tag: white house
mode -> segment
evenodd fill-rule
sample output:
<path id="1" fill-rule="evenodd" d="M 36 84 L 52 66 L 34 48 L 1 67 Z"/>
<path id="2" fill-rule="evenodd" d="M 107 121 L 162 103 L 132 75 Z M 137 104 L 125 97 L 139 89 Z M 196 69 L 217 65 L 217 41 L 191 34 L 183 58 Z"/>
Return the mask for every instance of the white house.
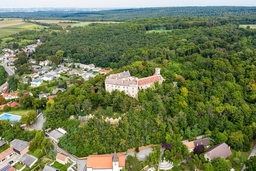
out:
<path id="1" fill-rule="evenodd" d="M 31 83 L 31 87 L 37 87 L 41 85 L 43 81 L 42 79 L 33 79 L 35 80 L 31 81 L 30 85 Z"/>

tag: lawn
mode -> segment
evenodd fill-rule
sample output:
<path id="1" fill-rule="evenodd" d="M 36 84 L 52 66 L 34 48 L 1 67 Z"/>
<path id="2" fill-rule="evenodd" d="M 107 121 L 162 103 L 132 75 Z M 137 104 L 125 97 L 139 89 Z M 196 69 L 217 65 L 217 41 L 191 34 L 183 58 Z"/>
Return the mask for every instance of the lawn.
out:
<path id="1" fill-rule="evenodd" d="M 30 151 L 29 150 L 28 154 L 32 154 L 31 155 L 36 157 L 39 158 L 43 157 L 44 155 L 44 151 L 43 153 L 42 149 L 36 149 L 36 150 L 32 152 Z"/>
<path id="2" fill-rule="evenodd" d="M 7 144 L 5 145 L 4 146 L 0 148 L 0 153 L 4 151 L 10 147 L 11 146 Z"/>
<path id="3" fill-rule="evenodd" d="M 247 28 L 245 27 L 250 26 L 251 29 L 256 29 L 256 25 L 251 24 L 245 25 L 247 24 L 243 25 L 239 25 L 239 27 L 243 28 Z"/>
<path id="4" fill-rule="evenodd" d="M 18 170 L 20 170 L 24 165 L 21 163 L 19 162 L 15 164 L 14 167 L 15 168 Z"/>
<path id="5" fill-rule="evenodd" d="M 33 111 L 35 110 L 18 110 L 16 111 L 2 112 L 0 112 L 0 115 L 4 113 L 7 113 L 21 116 L 28 113 L 28 112 Z"/>
<path id="6" fill-rule="evenodd" d="M 148 30 L 150 31 L 146 31 L 146 33 L 165 33 L 172 32 L 172 30 Z"/>
<path id="7" fill-rule="evenodd" d="M 61 171 L 67 171 L 67 170 L 69 166 L 68 165 L 64 165 L 56 161 L 55 161 L 53 165 L 52 166 L 60 170 Z"/>

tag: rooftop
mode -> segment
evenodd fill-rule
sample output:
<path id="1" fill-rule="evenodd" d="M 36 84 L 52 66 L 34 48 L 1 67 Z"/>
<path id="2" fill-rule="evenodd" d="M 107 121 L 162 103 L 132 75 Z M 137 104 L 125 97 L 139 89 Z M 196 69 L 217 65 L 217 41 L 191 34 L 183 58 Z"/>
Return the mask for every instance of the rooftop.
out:
<path id="1" fill-rule="evenodd" d="M 49 165 L 45 165 L 44 169 L 42 170 L 45 171 L 58 171 L 60 170 L 56 168 Z"/>
<path id="2" fill-rule="evenodd" d="M 25 154 L 18 160 L 23 163 L 29 167 L 32 165 L 33 165 L 33 162 L 34 164 L 37 160 L 37 158 L 33 156 L 28 154 Z"/>
<path id="3" fill-rule="evenodd" d="M 29 142 L 17 139 L 15 139 L 10 143 L 12 147 L 16 150 L 21 151 L 25 149 L 25 148 L 29 146 Z"/>
<path id="4" fill-rule="evenodd" d="M 109 169 L 113 168 L 112 163 L 112 159 L 114 155 L 115 154 L 108 154 L 104 155 L 92 155 L 88 156 L 87 161 L 87 168 L 100 169 Z M 121 154 L 122 153 L 117 153 L 117 156 L 119 160 L 119 167 L 124 167 L 125 165 L 125 155 Z"/>

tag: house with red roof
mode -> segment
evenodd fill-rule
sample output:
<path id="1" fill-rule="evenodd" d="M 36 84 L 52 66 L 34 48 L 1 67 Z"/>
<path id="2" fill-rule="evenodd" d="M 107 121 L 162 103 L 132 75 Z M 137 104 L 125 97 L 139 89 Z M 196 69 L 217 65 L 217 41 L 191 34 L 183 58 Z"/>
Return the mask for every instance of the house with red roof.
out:
<path id="1" fill-rule="evenodd" d="M 154 87 L 154 83 L 158 82 L 161 85 L 164 80 L 160 73 L 160 68 L 155 68 L 155 72 L 154 75 L 147 77 L 143 78 L 139 78 L 132 76 L 131 76 L 129 71 L 125 71 L 121 73 L 113 74 L 109 75 L 105 80 L 105 90 L 111 93 L 111 92 L 115 90 L 122 91 L 127 95 L 132 97 L 137 98 L 138 96 L 138 92 L 145 89 Z"/>
<path id="2" fill-rule="evenodd" d="M 96 155 L 92 155 L 88 156 L 87 161 L 87 171 L 118 171 L 123 170 L 121 169 L 125 167 L 125 155 L 121 154 L 122 153 L 117 153 L 115 152 L 114 154 Z"/>
<path id="3" fill-rule="evenodd" d="M 2 168 L 0 168 L 0 171 L 16 171 L 16 170 L 13 166 L 9 165 L 7 165 Z"/>
<path id="4" fill-rule="evenodd" d="M 17 102 L 12 102 L 8 105 L 11 107 L 16 107 L 21 105 Z"/>

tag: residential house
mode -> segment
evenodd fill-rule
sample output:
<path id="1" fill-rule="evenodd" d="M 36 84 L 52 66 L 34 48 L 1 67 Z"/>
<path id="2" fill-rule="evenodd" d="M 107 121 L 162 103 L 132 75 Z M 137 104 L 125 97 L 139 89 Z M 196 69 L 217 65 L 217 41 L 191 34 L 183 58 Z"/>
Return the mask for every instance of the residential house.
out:
<path id="1" fill-rule="evenodd" d="M 24 84 L 28 84 L 29 82 L 29 78 L 21 78 L 22 83 Z"/>
<path id="2" fill-rule="evenodd" d="M 98 73 L 106 75 L 107 74 L 113 71 L 112 69 L 108 70 L 104 69 L 102 69 L 98 71 L 100 72 Z"/>
<path id="3" fill-rule="evenodd" d="M 50 94 L 51 93 L 42 93 L 40 94 L 39 95 L 39 99 L 46 98 L 47 99 Z"/>
<path id="4" fill-rule="evenodd" d="M 29 63 L 36 64 L 36 60 L 34 59 L 29 59 Z"/>
<path id="5" fill-rule="evenodd" d="M 95 66 L 94 64 L 89 64 L 89 66 L 88 70 L 91 70 L 96 67 Z"/>
<path id="6" fill-rule="evenodd" d="M 68 163 L 69 157 L 65 155 L 62 153 L 58 153 L 56 156 L 56 161 L 64 165 L 66 165 Z"/>
<path id="7" fill-rule="evenodd" d="M 155 68 L 155 72 L 153 76 L 151 76 L 143 78 L 138 78 L 130 75 L 129 71 L 121 72 L 123 73 L 113 74 L 109 75 L 105 80 L 105 90 L 111 93 L 111 92 L 115 90 L 122 91 L 127 95 L 132 97 L 137 98 L 138 94 L 139 91 L 145 89 L 153 87 L 154 83 L 158 82 L 160 85 L 164 80 L 160 73 L 160 68 Z"/>
<path id="8" fill-rule="evenodd" d="M 191 152 L 193 151 L 196 146 L 200 145 L 204 145 L 205 148 L 208 148 L 210 144 L 210 142 L 209 138 L 204 138 L 200 139 L 192 141 L 188 142 L 190 141 L 183 141 L 183 143 L 186 147 L 187 145 L 188 150 Z"/>
<path id="9" fill-rule="evenodd" d="M 9 165 L 7 165 L 2 168 L 0 168 L 0 171 L 16 171 L 16 170 L 13 166 Z"/>
<path id="10" fill-rule="evenodd" d="M 9 100 L 18 99 L 19 98 L 18 93 L 6 93 L 2 95 L 5 99 L 5 100 Z"/>
<path id="11" fill-rule="evenodd" d="M 14 152 L 13 147 L 12 149 L 11 147 L 7 149 L 0 153 L 0 164 L 7 160 L 13 155 L 16 153 Z"/>
<path id="12" fill-rule="evenodd" d="M 38 73 L 34 73 L 29 75 L 32 79 L 38 78 L 36 77 L 39 77 L 39 74 Z"/>
<path id="13" fill-rule="evenodd" d="M 35 164 L 38 159 L 35 157 L 26 153 L 27 154 L 22 155 L 20 159 L 19 160 L 20 162 L 24 164 L 28 167 L 30 168 Z"/>
<path id="14" fill-rule="evenodd" d="M 1 140 L 0 141 L 0 148 L 4 146 L 5 144 L 6 146 L 6 142 Z"/>
<path id="15" fill-rule="evenodd" d="M 46 61 L 41 61 L 40 60 L 39 65 L 43 66 L 47 66 L 52 64 L 52 61 L 48 60 L 44 60 Z"/>
<path id="16" fill-rule="evenodd" d="M 12 102 L 8 104 L 10 107 L 17 107 L 21 105 L 17 102 Z"/>
<path id="17" fill-rule="evenodd" d="M 57 88 L 53 90 L 52 93 L 54 95 L 58 93 L 59 91 L 63 92 L 67 89 L 61 88 Z"/>
<path id="18" fill-rule="evenodd" d="M 205 158 L 210 160 L 211 161 L 212 161 L 218 157 L 226 159 L 224 158 L 226 158 L 231 155 L 232 155 L 232 153 L 229 146 L 225 143 L 221 143 L 223 144 L 219 144 L 214 146 L 207 151 L 204 156 Z"/>
<path id="19" fill-rule="evenodd" d="M 45 171 L 60 171 L 60 170 L 54 167 L 49 165 L 45 165 L 44 169 L 42 170 Z"/>
<path id="20" fill-rule="evenodd" d="M 67 133 L 64 129 L 60 128 L 53 130 L 49 133 L 46 133 L 53 142 L 58 143 L 59 142 L 59 138 L 63 137 L 66 133 L 67 135 Z"/>
<path id="21" fill-rule="evenodd" d="M 43 82 L 43 80 L 41 79 L 36 79 L 32 80 L 30 84 L 31 84 L 31 87 L 36 87 L 40 86 Z"/>
<path id="22" fill-rule="evenodd" d="M 125 155 L 118 153 L 117 155 L 116 151 L 114 154 L 98 155 L 92 155 L 88 156 L 87 161 L 87 171 L 118 171 L 123 170 L 121 169 L 125 167 Z"/>
<path id="23" fill-rule="evenodd" d="M 22 155 L 28 152 L 29 150 L 29 142 L 17 139 L 14 139 L 14 140 L 10 142 L 11 146 L 15 152 L 19 154 L 20 155 Z"/>
<path id="24" fill-rule="evenodd" d="M 102 69 L 98 67 L 97 67 L 90 69 L 94 72 L 98 72 Z"/>

